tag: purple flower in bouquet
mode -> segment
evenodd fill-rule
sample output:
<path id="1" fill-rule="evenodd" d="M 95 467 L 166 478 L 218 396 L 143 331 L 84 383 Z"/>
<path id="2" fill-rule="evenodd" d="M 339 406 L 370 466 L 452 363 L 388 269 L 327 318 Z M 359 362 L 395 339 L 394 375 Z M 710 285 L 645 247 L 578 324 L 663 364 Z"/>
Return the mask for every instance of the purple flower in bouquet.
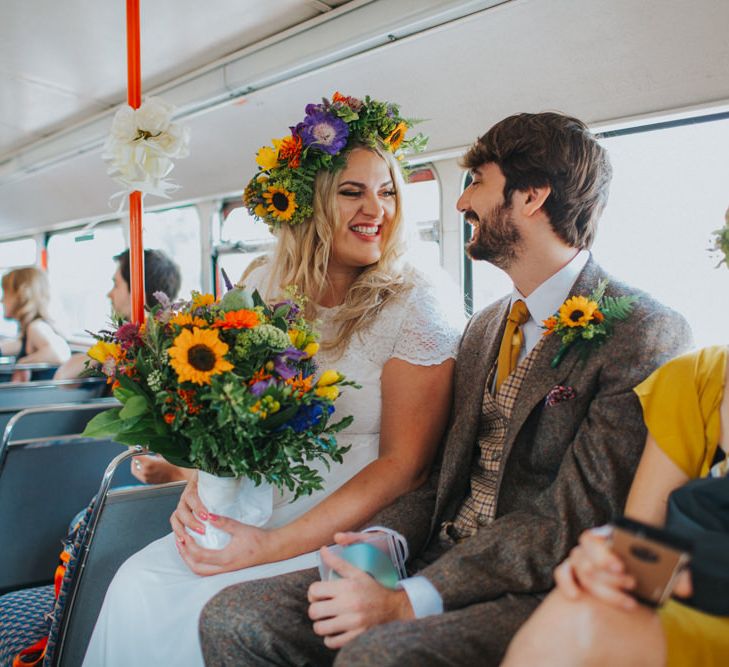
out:
<path id="1" fill-rule="evenodd" d="M 273 360 L 274 368 L 277 374 L 284 379 L 291 379 L 300 371 L 296 368 L 289 365 L 291 363 L 295 363 L 307 356 L 305 351 L 290 347 L 275 356 Z"/>
<path id="2" fill-rule="evenodd" d="M 272 378 L 267 378 L 254 382 L 250 387 L 250 391 L 254 396 L 259 396 L 275 382 Z"/>
<path id="3" fill-rule="evenodd" d="M 297 125 L 297 132 L 302 139 L 304 146 L 318 149 L 331 155 L 336 155 L 345 147 L 349 133 L 348 124 L 343 120 L 333 115 L 320 110 L 309 110 L 313 105 L 308 105 L 306 119 Z"/>
<path id="4" fill-rule="evenodd" d="M 273 305 L 272 308 L 275 311 L 284 306 L 288 306 L 289 308 L 288 312 L 284 319 L 290 324 L 296 321 L 299 317 L 301 313 L 301 309 L 294 301 L 290 300 L 284 300 Z"/>

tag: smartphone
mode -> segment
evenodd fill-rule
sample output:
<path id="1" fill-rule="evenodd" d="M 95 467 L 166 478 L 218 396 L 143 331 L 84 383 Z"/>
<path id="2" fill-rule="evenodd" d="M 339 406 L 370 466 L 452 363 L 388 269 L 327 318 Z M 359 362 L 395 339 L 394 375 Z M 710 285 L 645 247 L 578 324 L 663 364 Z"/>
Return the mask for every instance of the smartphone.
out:
<path id="1" fill-rule="evenodd" d="M 691 542 L 666 531 L 622 516 L 614 522 L 611 538 L 611 549 L 623 560 L 627 573 L 635 578 L 636 586 L 632 593 L 640 601 L 651 606 L 661 606 L 670 596 L 675 578 L 689 561 L 692 548 Z"/>
<path id="2" fill-rule="evenodd" d="M 333 545 L 329 547 L 330 551 L 340 557 L 366 572 L 386 587 L 395 589 L 398 581 L 406 576 L 403 559 L 398 547 L 392 535 L 382 532 L 363 533 L 361 541 L 347 546 Z M 324 581 L 332 580 L 340 577 L 320 559 L 319 564 L 320 577 Z"/>

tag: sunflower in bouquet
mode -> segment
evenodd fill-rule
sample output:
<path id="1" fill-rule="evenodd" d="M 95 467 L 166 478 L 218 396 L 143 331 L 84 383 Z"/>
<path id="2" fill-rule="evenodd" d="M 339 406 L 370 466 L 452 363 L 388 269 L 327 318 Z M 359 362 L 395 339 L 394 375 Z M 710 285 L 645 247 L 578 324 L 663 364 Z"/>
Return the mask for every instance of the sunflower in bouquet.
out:
<path id="1" fill-rule="evenodd" d="M 264 481 L 300 496 L 321 488 L 322 479 L 311 462 L 338 463 L 349 448 L 338 444 L 335 435 L 351 423 L 351 416 L 330 422 L 341 388 L 359 386 L 331 368 L 320 373 L 315 363 L 318 334 L 304 316 L 304 299 L 290 288 L 281 302 L 266 304 L 257 291 L 236 287 L 216 301 L 212 295 L 193 292 L 191 300 L 172 303 L 164 294 L 156 294 L 160 304 L 151 310 L 145 324 L 124 323 L 95 335 L 97 342 L 87 354 L 101 364 L 95 371 L 106 376 L 120 405 L 91 419 L 84 434 L 93 437 L 109 437 L 128 445 L 142 445 L 174 464 L 197 469 L 221 477 L 247 477 L 257 484 Z"/>

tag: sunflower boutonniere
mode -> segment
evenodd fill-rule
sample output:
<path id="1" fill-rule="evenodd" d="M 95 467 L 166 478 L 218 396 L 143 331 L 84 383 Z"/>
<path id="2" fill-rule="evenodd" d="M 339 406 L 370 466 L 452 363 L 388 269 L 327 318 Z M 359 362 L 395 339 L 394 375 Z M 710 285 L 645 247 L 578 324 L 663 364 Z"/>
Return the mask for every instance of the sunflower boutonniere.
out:
<path id="1" fill-rule="evenodd" d="M 568 298 L 555 314 L 543 321 L 544 335 L 558 334 L 561 338 L 561 345 L 551 364 L 551 368 L 556 368 L 570 348 L 574 346 L 583 360 L 586 358 L 591 348 L 603 344 L 612 331 L 616 322 L 626 319 L 632 311 L 633 305 L 638 298 L 634 295 L 616 297 L 604 296 L 609 281 L 603 279 L 588 297 L 579 295 Z"/>

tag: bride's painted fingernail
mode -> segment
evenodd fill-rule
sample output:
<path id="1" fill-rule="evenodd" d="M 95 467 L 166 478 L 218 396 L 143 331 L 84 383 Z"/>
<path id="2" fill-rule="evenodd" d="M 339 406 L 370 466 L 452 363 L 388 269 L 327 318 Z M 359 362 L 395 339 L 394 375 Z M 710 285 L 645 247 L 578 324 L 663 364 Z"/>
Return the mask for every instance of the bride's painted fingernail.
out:
<path id="1" fill-rule="evenodd" d="M 210 513 L 212 514 L 209 514 L 209 519 L 214 522 L 218 520 L 220 518 L 219 515 L 214 514 Z"/>
<path id="2" fill-rule="evenodd" d="M 202 520 L 206 520 L 208 519 L 208 515 L 206 512 L 202 511 L 198 513 L 199 518 Z"/>

